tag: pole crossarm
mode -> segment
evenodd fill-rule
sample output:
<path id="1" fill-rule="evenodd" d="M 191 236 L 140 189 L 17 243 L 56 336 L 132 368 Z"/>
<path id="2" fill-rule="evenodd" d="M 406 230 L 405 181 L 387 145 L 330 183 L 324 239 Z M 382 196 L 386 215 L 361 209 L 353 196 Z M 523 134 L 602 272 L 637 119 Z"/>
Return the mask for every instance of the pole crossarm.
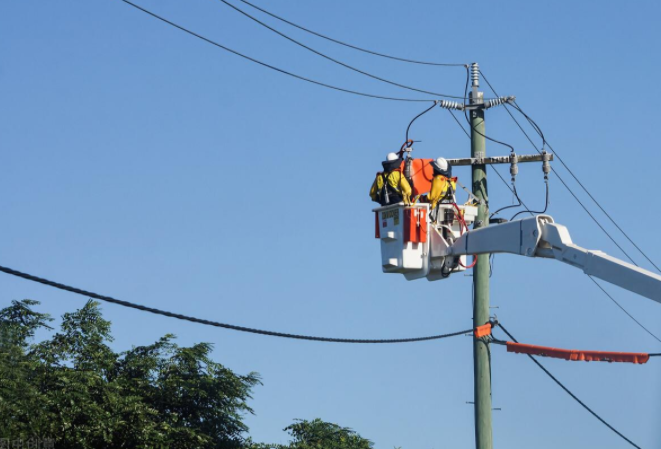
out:
<path id="1" fill-rule="evenodd" d="M 511 162 L 510 156 L 490 156 L 492 157 L 474 158 L 467 158 L 447 159 L 447 162 L 452 166 L 465 166 L 474 165 L 497 164 L 510 164 Z M 530 155 L 517 155 L 518 161 L 519 163 L 538 162 L 543 162 L 544 154 L 532 154 Z M 551 161 L 554 159 L 552 153 L 547 153 L 546 157 Z"/>

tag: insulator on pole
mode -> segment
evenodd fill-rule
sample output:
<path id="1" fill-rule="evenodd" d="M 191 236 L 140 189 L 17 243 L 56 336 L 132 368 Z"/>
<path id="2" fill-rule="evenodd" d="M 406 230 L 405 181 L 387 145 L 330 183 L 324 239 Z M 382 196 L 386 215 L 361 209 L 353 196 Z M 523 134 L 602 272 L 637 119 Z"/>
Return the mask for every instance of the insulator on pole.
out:
<path id="1" fill-rule="evenodd" d="M 542 167 L 545 179 L 547 178 L 549 173 L 551 169 L 550 164 L 550 154 L 544 150 L 542 152 L 542 159 L 543 163 Z"/>
<path id="2" fill-rule="evenodd" d="M 509 157 L 510 163 L 510 169 L 511 179 L 513 183 L 518 172 L 518 158 L 516 154 L 515 153 L 511 153 Z"/>
<path id="3" fill-rule="evenodd" d="M 479 64 L 477 63 L 472 63 L 471 66 L 471 73 L 472 87 L 476 89 L 479 88 L 479 72 L 480 74 L 479 68 Z"/>
<path id="4" fill-rule="evenodd" d="M 441 108 L 450 109 L 463 110 L 464 108 L 464 104 L 455 101 L 443 100 L 439 100 L 438 103 Z"/>
<path id="5" fill-rule="evenodd" d="M 502 97 L 486 100 L 484 103 L 484 108 L 486 109 L 504 104 L 513 102 L 515 99 L 515 97 L 511 96 L 507 97 Z"/>

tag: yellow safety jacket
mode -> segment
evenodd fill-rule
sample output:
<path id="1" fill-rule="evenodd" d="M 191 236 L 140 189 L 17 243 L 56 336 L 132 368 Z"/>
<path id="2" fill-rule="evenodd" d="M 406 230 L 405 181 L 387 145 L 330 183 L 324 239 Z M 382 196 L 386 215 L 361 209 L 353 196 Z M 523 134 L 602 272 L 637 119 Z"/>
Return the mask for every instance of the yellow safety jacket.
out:
<path id="1" fill-rule="evenodd" d="M 428 195 L 428 200 L 430 201 L 432 210 L 436 207 L 437 203 L 453 193 L 456 189 L 456 178 L 448 178 L 442 175 L 436 175 L 433 179 L 430 193 Z"/>
<path id="2" fill-rule="evenodd" d="M 390 187 L 389 192 L 393 192 L 397 195 L 401 196 L 405 204 L 410 204 L 410 199 L 412 192 L 411 186 L 399 170 L 394 170 L 389 173 L 378 173 L 374 181 L 370 190 L 370 196 L 373 201 L 380 203 L 380 196 L 384 186 L 384 178 L 387 179 L 388 186 Z"/>

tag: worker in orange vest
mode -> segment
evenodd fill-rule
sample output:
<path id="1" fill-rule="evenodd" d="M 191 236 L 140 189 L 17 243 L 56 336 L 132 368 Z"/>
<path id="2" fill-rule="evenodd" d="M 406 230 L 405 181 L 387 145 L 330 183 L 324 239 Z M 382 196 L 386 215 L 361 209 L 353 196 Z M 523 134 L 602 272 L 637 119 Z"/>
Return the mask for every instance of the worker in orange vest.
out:
<path id="1" fill-rule="evenodd" d="M 400 168 L 401 164 L 401 158 L 395 153 L 388 153 L 386 160 L 382 164 L 384 171 L 377 174 L 370 190 L 370 196 L 373 201 L 377 202 L 383 206 L 403 202 L 409 206 L 411 202 L 410 199 L 412 191 L 410 184 L 403 175 Z"/>
<path id="2" fill-rule="evenodd" d="M 448 199 L 452 199 L 456 188 L 456 178 L 452 178 L 452 167 L 444 158 L 440 157 L 431 163 L 434 175 L 432 182 L 430 193 L 428 195 L 428 199 L 431 204 L 431 210 L 433 211 L 436 207 L 438 203 Z"/>

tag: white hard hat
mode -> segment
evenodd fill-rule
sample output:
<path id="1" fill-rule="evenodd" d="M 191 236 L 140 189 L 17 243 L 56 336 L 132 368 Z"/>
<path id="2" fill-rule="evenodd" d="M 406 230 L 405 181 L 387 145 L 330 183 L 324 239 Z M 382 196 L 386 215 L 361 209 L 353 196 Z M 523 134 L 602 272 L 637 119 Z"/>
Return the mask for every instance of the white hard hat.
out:
<path id="1" fill-rule="evenodd" d="M 386 161 L 393 161 L 399 159 L 399 157 L 396 153 L 392 152 L 390 153 L 388 153 Z"/>
<path id="2" fill-rule="evenodd" d="M 440 157 L 431 163 L 436 168 L 441 171 L 446 171 L 448 168 L 448 163 L 445 158 Z"/>

